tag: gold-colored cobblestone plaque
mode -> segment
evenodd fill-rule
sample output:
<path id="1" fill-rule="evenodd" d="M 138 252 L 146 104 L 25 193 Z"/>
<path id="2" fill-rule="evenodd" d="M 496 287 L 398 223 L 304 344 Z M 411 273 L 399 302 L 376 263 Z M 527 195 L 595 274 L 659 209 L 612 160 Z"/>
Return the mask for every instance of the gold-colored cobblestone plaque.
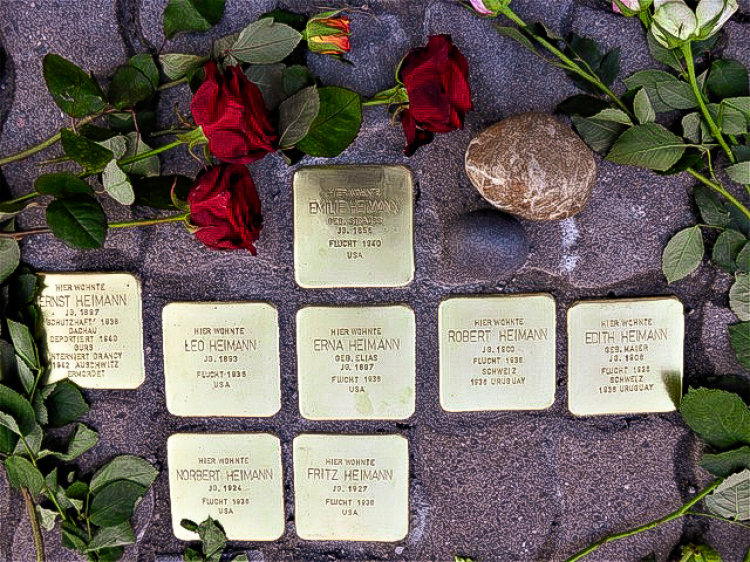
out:
<path id="1" fill-rule="evenodd" d="M 572 306 L 568 313 L 569 358 L 568 380 L 569 410 L 577 416 L 663 412 L 674 411 L 680 398 L 683 371 L 684 323 L 683 305 L 676 297 L 651 298 L 580 302 Z"/>
<path id="2" fill-rule="evenodd" d="M 327 166 L 300 169 L 293 179 L 294 202 L 294 253 L 295 277 L 298 284 L 304 288 L 403 286 L 412 282 L 414 274 L 413 226 L 413 185 L 410 170 L 400 166 Z"/>
<path id="3" fill-rule="evenodd" d="M 141 290 L 139 280 L 130 274 L 114 273 L 42 273 L 43 288 L 38 299 L 43 319 L 50 370 L 49 383 L 68 378 L 82 387 L 96 389 L 134 389 L 141 385 L 145 377 L 143 349 Z"/>
<path id="4" fill-rule="evenodd" d="M 280 385 L 278 313 L 272 305 L 265 303 L 172 303 L 163 308 L 163 330 L 166 401 L 168 410 L 173 414 L 183 416 L 272 416 L 280 410 Z"/>
<path id="5" fill-rule="evenodd" d="M 300 411 L 305 418 L 321 420 L 346 419 L 405 419 L 413 414 L 415 406 L 415 320 L 413 311 L 408 306 L 369 306 L 365 307 L 309 307 L 301 309 L 297 315 L 297 344 Z"/>
<path id="6" fill-rule="evenodd" d="M 183 541 L 197 540 L 197 535 L 183 528 L 179 522 L 186 518 L 198 523 L 210 516 L 222 524 L 229 540 L 256 541 L 273 541 L 281 537 L 285 529 L 284 499 L 280 441 L 276 436 L 264 433 L 206 434 L 183 434 L 170 435 L 167 445 L 172 522 L 174 535 Z"/>
<path id="7" fill-rule="evenodd" d="M 295 499 L 295 522 L 298 535 L 305 540 L 337 540 L 394 542 L 404 539 L 408 532 L 408 488 L 409 460 L 407 439 L 397 435 L 376 436 L 350 435 L 299 435 L 293 442 Z"/>
<path id="8" fill-rule="evenodd" d="M 440 357 L 440 399 L 442 407 L 449 411 L 517 410 L 535 410 L 548 408 L 554 402 L 556 365 L 556 309 L 554 299 L 549 295 L 538 295 L 482 296 L 456 297 L 442 301 L 439 311 Z"/>

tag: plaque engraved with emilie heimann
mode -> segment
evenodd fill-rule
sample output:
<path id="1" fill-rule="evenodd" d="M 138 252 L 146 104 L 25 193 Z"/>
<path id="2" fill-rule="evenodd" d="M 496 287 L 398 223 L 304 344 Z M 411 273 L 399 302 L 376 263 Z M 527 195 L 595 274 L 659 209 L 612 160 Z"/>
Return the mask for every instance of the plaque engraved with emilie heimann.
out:
<path id="1" fill-rule="evenodd" d="M 331 166 L 300 169 L 293 179 L 294 204 L 294 253 L 295 277 L 298 284 L 305 288 L 342 287 L 387 287 L 408 285 L 414 278 L 413 219 L 413 185 L 410 170 L 401 166 Z"/>

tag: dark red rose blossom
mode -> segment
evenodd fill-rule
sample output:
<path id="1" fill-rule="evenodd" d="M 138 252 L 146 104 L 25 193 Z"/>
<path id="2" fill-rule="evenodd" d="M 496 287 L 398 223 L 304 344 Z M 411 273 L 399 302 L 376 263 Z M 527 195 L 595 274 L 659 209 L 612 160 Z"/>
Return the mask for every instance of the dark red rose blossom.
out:
<path id="1" fill-rule="evenodd" d="M 222 249 L 247 249 L 254 255 L 258 254 L 254 245 L 258 239 L 262 226 L 261 203 L 254 183 L 246 166 L 238 164 L 221 164 L 210 168 L 198 175 L 188 195 L 191 223 L 198 228 L 196 235 L 198 239 L 211 248 Z"/>
<path id="2" fill-rule="evenodd" d="M 406 155 L 410 156 L 421 146 L 430 142 L 433 137 L 432 133 L 444 133 L 463 127 L 464 114 L 472 108 L 470 87 L 468 81 L 468 62 L 453 43 L 449 35 L 436 35 L 430 37 L 427 46 L 415 49 L 409 52 L 402 62 L 399 76 L 407 91 L 410 106 L 402 114 L 402 122 L 407 139 Z"/>
<path id="3" fill-rule="evenodd" d="M 196 123 L 201 126 L 205 135 L 208 139 L 210 152 L 222 161 L 246 164 L 262 158 L 268 153 L 277 150 L 278 134 L 272 125 L 259 88 L 250 82 L 238 66 L 231 67 L 223 74 L 213 60 L 205 65 L 205 80 L 193 97 L 191 104 L 191 112 Z"/>

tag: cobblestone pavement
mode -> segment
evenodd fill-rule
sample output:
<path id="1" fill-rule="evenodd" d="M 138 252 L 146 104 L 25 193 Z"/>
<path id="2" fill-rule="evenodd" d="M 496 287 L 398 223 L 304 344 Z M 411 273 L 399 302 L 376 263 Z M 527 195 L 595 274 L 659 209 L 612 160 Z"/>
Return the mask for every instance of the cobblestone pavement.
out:
<path id="1" fill-rule="evenodd" d="M 129 271 L 143 279 L 146 382 L 136 391 L 87 391 L 93 409 L 87 419 L 105 438 L 80 460 L 86 468 L 123 452 L 144 455 L 163 470 L 137 514 L 138 543 L 127 550 L 125 560 L 143 562 L 182 551 L 184 544 L 172 537 L 166 464 L 166 437 L 177 431 L 271 431 L 282 439 L 287 526 L 285 536 L 273 543 L 246 543 L 253 560 L 280 561 L 368 560 L 451 561 L 454 552 L 475 556 L 486 562 L 559 561 L 599 536 L 653 519 L 674 509 L 709 478 L 696 465 L 700 447 L 675 414 L 577 419 L 567 413 L 565 314 L 573 300 L 589 297 L 677 294 L 687 310 L 686 384 L 697 384 L 710 375 L 743 373 L 731 355 L 724 325 L 730 320 L 726 299 L 729 277 L 706 266 L 688 280 L 668 288 L 659 270 L 660 254 L 670 235 L 692 221 L 688 182 L 612 165 L 599 159 L 598 179 L 590 205 L 577 217 L 553 223 L 524 223 L 533 250 L 525 266 L 512 277 L 482 283 L 458 281 L 442 248 L 451 219 L 485 205 L 463 173 L 463 153 L 472 135 L 503 117 L 529 110 L 548 112 L 575 90 L 567 78 L 494 31 L 492 22 L 475 18 L 449 0 L 357 0 L 370 10 L 354 13 L 353 66 L 310 55 L 310 65 L 323 83 L 351 87 L 368 96 L 391 85 L 394 66 L 407 49 L 423 44 L 431 33 L 450 33 L 469 61 L 476 110 L 467 117 L 466 130 L 441 136 L 411 159 L 402 157 L 403 136 L 382 107 L 366 109 L 363 130 L 353 145 L 335 163 L 406 163 L 418 183 L 415 216 L 416 280 L 408 289 L 303 290 L 295 286 L 292 265 L 291 169 L 275 154 L 251 166 L 264 206 L 265 224 L 256 259 L 248 253 L 214 253 L 176 226 L 111 233 L 104 249 L 83 254 L 47 236 L 23 243 L 23 257 L 36 269 L 50 271 Z M 554 407 L 542 412 L 450 414 L 441 410 L 438 399 L 437 308 L 441 298 L 454 294 L 545 291 L 555 295 L 558 305 L 558 389 Z M 295 312 L 308 303 L 407 303 L 415 310 L 417 321 L 417 413 L 405 422 L 315 422 L 302 420 L 298 412 L 294 344 Z M 65 120 L 47 93 L 41 77 L 41 56 L 53 51 L 104 77 L 129 55 L 162 46 L 161 14 L 167 0 L 1 0 L 0 5 L 0 46 L 7 56 L 0 77 L 0 155 L 20 149 L 51 135 Z M 161 307 L 173 300 L 267 300 L 276 304 L 281 318 L 282 411 L 271 419 L 185 419 L 170 415 L 165 408 L 161 327 Z M 291 438 L 302 432 L 401 433 L 411 441 L 410 534 L 401 544 L 300 541 L 295 534 L 291 460 Z M 638 23 L 593 7 L 596 2 L 518 0 L 517 8 L 528 21 L 542 19 L 556 32 L 574 31 L 597 38 L 606 48 L 622 47 L 623 75 L 651 66 Z M 728 562 L 739 561 L 750 537 L 726 526 L 678 522 L 603 549 L 589 560 L 603 562 L 636 562 L 653 551 L 664 562 L 680 539 L 705 534 Z M 210 34 L 179 37 L 165 46 L 166 51 L 204 53 L 214 38 L 241 29 L 257 15 L 278 6 L 312 12 L 316 1 L 228 0 L 225 18 Z M 31 536 L 21 497 L 0 478 L 0 561 L 31 560 Z M 3 168 L 5 186 L 14 196 L 28 192 L 39 169 L 35 160 Z M 727 54 L 750 64 L 750 27 L 731 21 Z M 186 111 L 190 94 L 184 86 L 162 97 L 161 116 L 167 122 L 175 102 Z M 78 560 L 60 547 L 57 532 L 45 534 L 51 562 Z M 197 164 L 182 154 L 165 158 L 166 169 L 195 174 Z M 122 208 L 108 208 L 112 218 L 127 218 Z M 301 165 L 324 163 L 307 157 Z"/>

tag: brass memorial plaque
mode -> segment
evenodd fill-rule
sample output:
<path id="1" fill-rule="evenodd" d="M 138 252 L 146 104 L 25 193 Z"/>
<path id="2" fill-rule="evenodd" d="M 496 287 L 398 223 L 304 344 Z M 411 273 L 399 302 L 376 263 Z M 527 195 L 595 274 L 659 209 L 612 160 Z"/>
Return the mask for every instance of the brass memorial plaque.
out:
<path id="1" fill-rule="evenodd" d="M 387 287 L 408 285 L 414 278 L 413 221 L 413 188 L 411 172 L 406 168 L 399 166 L 327 166 L 300 169 L 293 179 L 294 202 L 294 257 L 296 282 L 303 288 L 336 287 Z"/>
<path id="2" fill-rule="evenodd" d="M 680 398 L 683 372 L 684 320 L 683 306 L 677 298 L 671 297 L 579 302 L 571 307 L 568 314 L 569 359 L 568 380 L 569 410 L 577 416 L 665 412 L 675 410 Z"/>
<path id="3" fill-rule="evenodd" d="M 448 411 L 522 410 L 535 410 L 548 408 L 553 404 L 556 386 L 556 310 L 554 298 L 545 294 L 538 295 L 476 296 L 448 298 L 441 303 L 439 310 L 440 364 L 440 399 L 442 407 Z"/>
<path id="4" fill-rule="evenodd" d="M 281 407 L 280 384 L 278 312 L 271 304 L 258 302 L 254 303 L 171 303 L 163 308 L 164 366 L 167 408 L 171 414 L 183 416 L 244 416 L 265 417 L 275 415 Z"/>
<path id="5" fill-rule="evenodd" d="M 229 540 L 252 541 L 273 541 L 281 537 L 285 530 L 282 466 L 280 441 L 276 436 L 264 433 L 206 434 L 183 434 L 169 436 L 167 446 L 173 535 L 184 541 L 197 540 L 197 535 L 183 528 L 179 522 L 186 518 L 198 523 L 210 516 L 222 524 Z"/>
<path id="6" fill-rule="evenodd" d="M 403 437 L 398 435 L 365 436 L 361 435 L 308 435 L 297 436 L 293 443 L 295 502 L 295 523 L 298 536 L 306 540 L 333 540 L 393 542 L 403 540 L 408 532 L 409 515 L 408 511 L 409 473 L 408 441 Z"/>
<path id="7" fill-rule="evenodd" d="M 134 275 L 119 273 L 47 273 L 42 275 L 43 288 L 38 298 L 43 320 L 49 364 L 49 383 L 68 378 L 82 387 L 96 389 L 134 389 L 141 385 L 145 377 L 143 349 L 141 292 L 139 280 Z"/>
<path id="8" fill-rule="evenodd" d="M 415 412 L 415 316 L 409 306 L 394 306 L 340 307 L 309 307 L 301 309 L 297 315 L 297 347 L 299 396 L 300 410 L 303 418 L 319 420 L 348 419 L 406 419 Z"/>

